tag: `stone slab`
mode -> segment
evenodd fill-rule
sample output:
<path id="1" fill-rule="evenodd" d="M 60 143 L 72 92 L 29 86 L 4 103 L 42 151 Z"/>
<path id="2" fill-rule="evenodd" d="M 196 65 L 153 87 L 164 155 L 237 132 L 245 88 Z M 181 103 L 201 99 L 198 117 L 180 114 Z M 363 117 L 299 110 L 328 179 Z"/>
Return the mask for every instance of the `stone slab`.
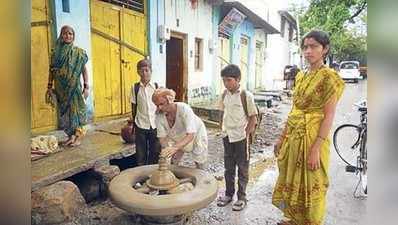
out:
<path id="1" fill-rule="evenodd" d="M 41 159 L 31 162 L 32 182 L 32 191 L 64 179 L 73 175 L 92 168 L 99 162 L 114 159 L 118 159 L 135 154 L 135 144 L 124 144 L 119 135 L 116 135 L 105 132 L 93 131 L 86 135 L 80 146 L 68 148 L 60 152 L 53 154 Z"/>

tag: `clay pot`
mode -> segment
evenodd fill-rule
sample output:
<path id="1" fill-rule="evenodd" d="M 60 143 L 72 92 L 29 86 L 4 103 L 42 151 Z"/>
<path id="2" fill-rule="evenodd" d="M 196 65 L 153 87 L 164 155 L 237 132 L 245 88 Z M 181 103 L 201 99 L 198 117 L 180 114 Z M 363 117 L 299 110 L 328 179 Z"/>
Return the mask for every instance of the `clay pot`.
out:
<path id="1" fill-rule="evenodd" d="M 128 120 L 126 125 L 125 126 L 121 128 L 121 136 L 123 140 L 127 143 L 135 143 L 135 139 L 134 126 L 133 122 L 130 120 Z"/>

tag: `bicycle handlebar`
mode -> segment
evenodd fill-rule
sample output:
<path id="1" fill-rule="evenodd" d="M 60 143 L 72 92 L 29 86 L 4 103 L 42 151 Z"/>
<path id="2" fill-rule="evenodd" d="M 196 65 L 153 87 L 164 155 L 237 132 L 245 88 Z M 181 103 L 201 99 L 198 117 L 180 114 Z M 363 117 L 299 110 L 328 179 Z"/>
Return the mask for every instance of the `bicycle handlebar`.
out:
<path id="1" fill-rule="evenodd" d="M 353 104 L 359 108 L 367 108 L 367 100 L 363 100 L 361 101 L 360 101 L 356 103 Z"/>
<path id="2" fill-rule="evenodd" d="M 354 102 L 354 106 L 358 107 L 358 111 L 363 112 L 367 112 L 367 100 L 362 100 L 362 101 L 355 103 Z"/>

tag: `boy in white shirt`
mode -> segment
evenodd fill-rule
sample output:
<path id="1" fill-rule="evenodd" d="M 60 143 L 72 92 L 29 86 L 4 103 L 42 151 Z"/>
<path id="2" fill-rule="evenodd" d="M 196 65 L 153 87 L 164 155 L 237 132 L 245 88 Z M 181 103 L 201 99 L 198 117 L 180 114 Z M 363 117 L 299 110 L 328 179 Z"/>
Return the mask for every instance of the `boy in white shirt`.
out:
<path id="1" fill-rule="evenodd" d="M 221 71 L 221 76 L 226 89 L 220 102 L 220 109 L 223 113 L 221 124 L 223 136 L 224 152 L 224 160 L 226 189 L 225 196 L 219 197 L 217 205 L 221 207 L 229 204 L 232 200 L 235 193 L 235 176 L 236 166 L 238 169 L 238 190 L 237 195 L 238 199 L 233 205 L 232 210 L 239 211 L 244 209 L 247 203 L 246 194 L 246 188 L 249 178 L 249 160 L 250 156 L 249 143 L 249 135 L 253 135 L 255 130 L 255 126 L 257 122 L 256 116 L 258 112 L 254 102 L 254 97 L 249 91 L 241 90 L 240 85 L 241 73 L 238 66 L 230 64 Z M 244 107 L 243 101 L 246 101 L 246 107 Z"/>
<path id="2" fill-rule="evenodd" d="M 157 88 L 157 84 L 151 82 L 151 61 L 144 59 L 137 62 L 137 71 L 140 77 L 140 82 L 135 83 L 132 87 L 131 93 L 132 113 L 132 118 L 134 123 L 135 133 L 136 157 L 138 166 L 152 164 L 157 164 L 158 162 L 160 150 L 160 144 L 157 135 L 157 131 L 155 121 L 155 115 L 156 107 L 152 101 L 152 95 Z"/>

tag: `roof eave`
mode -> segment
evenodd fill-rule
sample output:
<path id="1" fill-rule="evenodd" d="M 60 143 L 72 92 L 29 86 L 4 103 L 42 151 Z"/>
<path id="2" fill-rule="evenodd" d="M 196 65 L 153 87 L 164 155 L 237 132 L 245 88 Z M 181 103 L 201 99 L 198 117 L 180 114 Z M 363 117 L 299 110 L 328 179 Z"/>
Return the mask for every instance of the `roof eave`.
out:
<path id="1" fill-rule="evenodd" d="M 247 16 L 249 20 L 253 23 L 255 29 L 264 29 L 264 32 L 268 34 L 273 34 L 280 33 L 280 32 L 266 21 L 249 9 L 241 3 L 236 1 L 227 1 L 222 4 L 226 6 L 234 7 L 240 11 Z"/>

